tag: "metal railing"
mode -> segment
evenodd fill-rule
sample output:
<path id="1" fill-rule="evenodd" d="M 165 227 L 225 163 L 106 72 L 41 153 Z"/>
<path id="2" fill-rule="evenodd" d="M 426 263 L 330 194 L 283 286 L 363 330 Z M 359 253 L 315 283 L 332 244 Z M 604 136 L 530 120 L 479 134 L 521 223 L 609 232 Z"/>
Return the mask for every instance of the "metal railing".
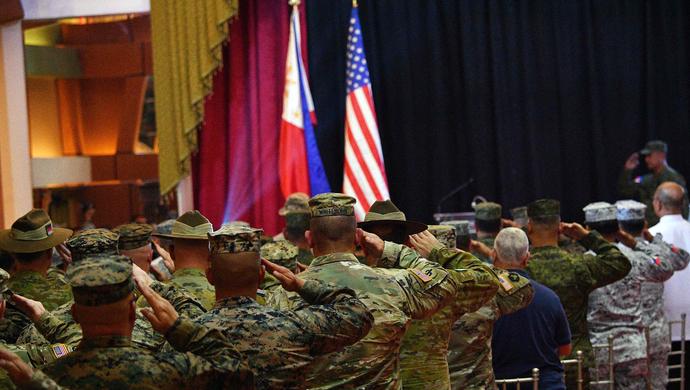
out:
<path id="1" fill-rule="evenodd" d="M 681 320 L 668 321 L 669 329 L 669 335 L 670 339 L 669 342 L 672 346 L 672 337 L 674 325 L 680 325 L 681 329 L 680 350 L 672 350 L 669 354 L 669 361 L 679 355 L 680 362 L 677 364 L 669 364 L 668 369 L 668 383 L 680 383 L 680 388 L 685 389 L 685 356 L 686 352 L 685 347 L 686 333 L 685 335 L 686 313 L 681 313 Z M 672 374 L 672 370 L 679 370 L 679 374 L 676 378 Z"/>
<path id="2" fill-rule="evenodd" d="M 595 386 L 608 385 L 609 390 L 614 390 L 614 361 L 613 336 L 608 336 L 608 342 L 605 344 L 601 344 L 593 345 L 592 347 L 595 365 L 594 372 L 594 379 L 590 382 L 590 386 Z M 601 377 L 600 370 L 601 366 L 597 357 L 602 350 L 607 350 L 608 359 L 608 365 L 607 369 L 608 377 L 607 379 Z"/>
<path id="3" fill-rule="evenodd" d="M 577 390 L 582 390 L 584 385 L 583 368 L 584 353 L 579 349 L 576 353 L 576 359 L 571 359 L 561 360 L 561 364 L 564 366 L 564 370 L 563 377 L 565 382 L 566 376 L 566 366 L 571 365 L 577 365 Z"/>
<path id="4" fill-rule="evenodd" d="M 539 386 L 539 368 L 532 368 L 532 377 L 519 378 L 501 379 L 495 381 L 498 386 L 503 390 L 507 390 L 507 386 L 510 384 L 517 384 L 516 389 L 521 390 L 521 383 L 532 383 L 532 390 L 538 390 Z"/>

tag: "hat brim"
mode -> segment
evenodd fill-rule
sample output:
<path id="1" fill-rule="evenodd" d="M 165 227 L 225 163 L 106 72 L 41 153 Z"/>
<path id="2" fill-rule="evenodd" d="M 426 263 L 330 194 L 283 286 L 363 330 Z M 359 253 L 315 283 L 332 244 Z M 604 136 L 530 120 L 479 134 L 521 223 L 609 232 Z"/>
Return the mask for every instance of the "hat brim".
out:
<path id="1" fill-rule="evenodd" d="M 641 152 L 638 152 L 642 155 L 647 155 L 652 153 L 652 150 L 647 148 L 645 148 L 639 151 Z"/>
<path id="2" fill-rule="evenodd" d="M 13 253 L 29 253 L 38 252 L 53 248 L 62 243 L 72 236 L 73 232 L 72 230 L 63 228 L 53 228 L 53 232 L 52 235 L 45 239 L 36 241 L 20 240 L 16 240 L 10 237 L 11 229 L 8 229 L 0 231 L 0 249 Z"/>
<path id="3" fill-rule="evenodd" d="M 178 239 L 199 240 L 208 240 L 207 236 L 203 237 L 199 236 L 188 236 L 169 234 L 156 233 L 152 233 L 151 236 L 159 237 L 163 238 L 172 239 Z"/>
<path id="4" fill-rule="evenodd" d="M 366 221 L 358 223 L 358 227 L 364 229 L 362 230 L 369 231 L 366 229 L 378 226 L 394 225 L 404 227 L 407 235 L 417 234 L 428 229 L 427 225 L 419 222 L 413 221 L 387 220 L 378 220 L 374 221 Z"/>

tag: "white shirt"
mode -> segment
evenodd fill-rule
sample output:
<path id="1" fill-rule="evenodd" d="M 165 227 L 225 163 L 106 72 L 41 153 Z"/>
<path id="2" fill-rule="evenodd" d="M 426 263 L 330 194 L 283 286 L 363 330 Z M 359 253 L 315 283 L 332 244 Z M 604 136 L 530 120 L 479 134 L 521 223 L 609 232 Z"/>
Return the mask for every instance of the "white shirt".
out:
<path id="1" fill-rule="evenodd" d="M 690 333 L 690 266 L 683 270 L 675 272 L 669 280 L 664 283 L 664 309 L 667 320 L 680 320 L 681 313 L 687 313 L 686 324 L 686 338 Z M 680 214 L 661 216 L 659 223 L 649 229 L 650 233 L 654 235 L 658 233 L 662 234 L 663 240 L 669 243 L 690 252 L 690 222 L 686 221 Z M 676 325 L 673 328 L 673 340 L 680 340 L 680 326 Z"/>

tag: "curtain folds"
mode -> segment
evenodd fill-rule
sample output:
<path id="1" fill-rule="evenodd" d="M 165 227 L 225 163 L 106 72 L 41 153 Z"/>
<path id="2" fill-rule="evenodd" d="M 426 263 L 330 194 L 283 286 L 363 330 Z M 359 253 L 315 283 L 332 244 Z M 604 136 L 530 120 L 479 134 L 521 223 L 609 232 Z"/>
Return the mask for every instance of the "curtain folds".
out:
<path id="1" fill-rule="evenodd" d="M 174 188 L 180 179 L 190 172 L 191 166 L 190 156 L 197 150 L 197 129 L 203 119 L 204 111 L 204 99 L 212 90 L 213 74 L 223 63 L 223 44 L 228 38 L 228 23 L 238 13 L 238 0 L 211 0 L 185 1 L 151 0 L 151 19 L 156 119 L 159 144 L 159 168 L 161 193 L 166 193 Z"/>

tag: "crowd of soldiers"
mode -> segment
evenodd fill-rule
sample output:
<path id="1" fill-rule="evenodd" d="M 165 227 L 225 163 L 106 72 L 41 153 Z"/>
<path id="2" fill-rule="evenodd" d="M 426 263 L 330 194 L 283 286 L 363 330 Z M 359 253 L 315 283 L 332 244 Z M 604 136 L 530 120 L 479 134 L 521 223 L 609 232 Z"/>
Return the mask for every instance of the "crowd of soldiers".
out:
<path id="1" fill-rule="evenodd" d="M 647 205 L 631 200 L 592 203 L 584 208 L 585 225 L 561 222 L 559 201 L 542 198 L 512 211 L 513 219 L 504 219 L 501 205 L 489 201 L 476 205 L 475 236 L 466 220 L 431 226 L 412 221 L 390 200 L 376 201 L 359 224 L 354 217 L 354 197 L 331 192 L 309 198 L 300 193 L 289 196 L 279 213 L 286 221 L 282 234 L 269 238 L 262 230 L 236 220 L 216 229 L 198 210 L 159 225 L 125 224 L 114 229 L 92 228 L 75 232 L 53 226 L 45 210 L 33 209 L 0 234 L 0 249 L 9 254 L 0 272 L 0 388 L 63 389 L 139 388 L 143 389 L 202 388 L 313 389 L 350 388 L 385 389 L 493 389 L 506 371 L 529 377 L 532 368 L 540 369 L 542 389 L 587 388 L 598 366 L 591 347 L 613 337 L 615 384 L 620 389 L 666 388 L 669 335 L 663 311 L 663 283 L 690 262 L 690 254 L 649 233 L 646 222 Z M 537 295 L 551 293 L 563 318 L 556 341 L 544 342 L 530 339 L 548 336 L 510 319 L 531 309 L 538 316 L 552 316 L 533 305 Z M 522 362 L 508 353 L 512 343 L 550 349 L 557 363 Z M 579 352 L 584 358 L 581 374 L 572 365 L 565 369 L 558 359 L 573 358 Z M 525 366 L 526 372 L 506 370 Z"/>

